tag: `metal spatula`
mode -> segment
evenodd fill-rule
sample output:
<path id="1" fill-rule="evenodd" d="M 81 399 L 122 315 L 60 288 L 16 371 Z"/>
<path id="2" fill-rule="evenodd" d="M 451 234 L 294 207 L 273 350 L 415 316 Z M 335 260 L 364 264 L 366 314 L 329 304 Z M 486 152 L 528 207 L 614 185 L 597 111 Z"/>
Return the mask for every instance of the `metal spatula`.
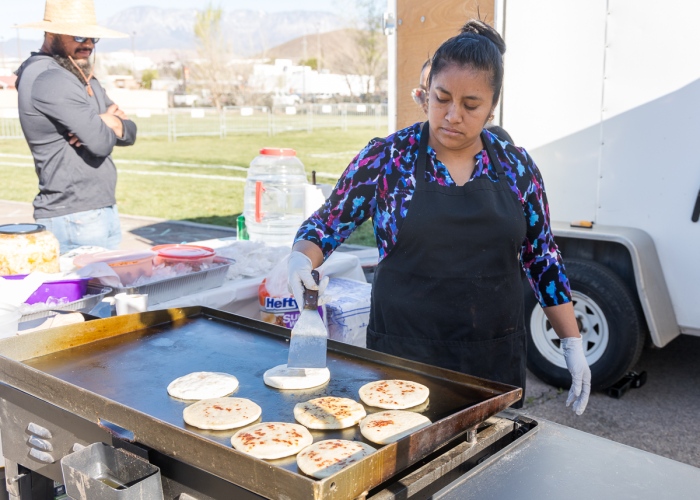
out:
<path id="1" fill-rule="evenodd" d="M 325 326 L 318 312 L 318 291 L 304 289 L 304 303 L 302 311 L 292 331 L 287 364 L 288 368 L 326 368 L 327 334 Z M 312 274 L 315 281 L 319 283 L 319 272 L 314 270 Z"/>

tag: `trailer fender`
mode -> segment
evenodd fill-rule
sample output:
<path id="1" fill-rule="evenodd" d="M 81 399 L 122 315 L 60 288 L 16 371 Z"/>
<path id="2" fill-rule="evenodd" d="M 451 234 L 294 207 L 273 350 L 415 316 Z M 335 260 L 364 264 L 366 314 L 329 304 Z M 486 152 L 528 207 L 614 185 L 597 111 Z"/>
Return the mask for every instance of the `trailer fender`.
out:
<path id="1" fill-rule="evenodd" d="M 652 238 L 647 232 L 637 228 L 598 225 L 594 224 L 592 228 L 571 227 L 569 223 L 552 221 L 552 230 L 556 240 L 562 250 L 565 265 L 567 256 L 595 260 L 598 256 L 589 248 L 577 248 L 571 244 L 578 241 L 605 242 L 621 245 L 628 251 L 631 262 L 635 286 L 653 344 L 658 347 L 663 347 L 680 334 L 680 328 L 677 321 L 657 251 Z"/>

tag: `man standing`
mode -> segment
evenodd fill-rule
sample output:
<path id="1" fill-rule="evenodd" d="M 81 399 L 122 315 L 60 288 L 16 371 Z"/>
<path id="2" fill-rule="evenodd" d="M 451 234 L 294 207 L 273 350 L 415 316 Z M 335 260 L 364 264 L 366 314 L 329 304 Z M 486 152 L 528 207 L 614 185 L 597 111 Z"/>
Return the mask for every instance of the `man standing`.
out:
<path id="1" fill-rule="evenodd" d="M 62 254 L 84 244 L 116 249 L 121 241 L 121 232 L 115 196 L 117 173 L 110 155 L 114 147 L 134 145 L 137 127 L 109 98 L 102 87 L 92 74 L 92 64 L 89 58 L 100 38 L 129 36 L 97 25 L 93 0 L 46 0 L 44 21 L 21 26 L 45 30 L 44 42 L 39 52 L 32 53 L 16 72 L 21 127 L 32 153 L 39 182 L 39 192 L 33 203 L 36 222 L 44 225 L 59 239 Z"/>

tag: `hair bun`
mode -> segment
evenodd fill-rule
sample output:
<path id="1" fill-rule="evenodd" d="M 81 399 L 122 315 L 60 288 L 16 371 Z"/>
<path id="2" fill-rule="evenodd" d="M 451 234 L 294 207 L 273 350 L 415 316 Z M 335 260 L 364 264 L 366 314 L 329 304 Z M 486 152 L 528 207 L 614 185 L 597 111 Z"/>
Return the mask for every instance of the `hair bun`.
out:
<path id="1" fill-rule="evenodd" d="M 490 40 L 497 48 L 501 55 L 504 55 L 506 51 L 506 45 L 502 37 L 494 28 L 482 21 L 475 19 L 471 19 L 464 24 L 460 30 L 460 34 L 467 34 L 469 33 L 483 36 Z"/>

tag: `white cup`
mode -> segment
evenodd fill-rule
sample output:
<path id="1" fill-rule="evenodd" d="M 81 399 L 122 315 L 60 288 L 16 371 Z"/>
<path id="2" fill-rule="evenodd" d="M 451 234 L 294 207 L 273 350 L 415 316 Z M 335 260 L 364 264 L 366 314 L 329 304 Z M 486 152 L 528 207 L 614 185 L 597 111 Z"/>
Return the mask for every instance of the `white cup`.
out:
<path id="1" fill-rule="evenodd" d="M 148 294 L 133 294 L 119 293 L 114 296 L 117 315 L 122 315 L 136 313 L 146 312 L 148 307 Z"/>

